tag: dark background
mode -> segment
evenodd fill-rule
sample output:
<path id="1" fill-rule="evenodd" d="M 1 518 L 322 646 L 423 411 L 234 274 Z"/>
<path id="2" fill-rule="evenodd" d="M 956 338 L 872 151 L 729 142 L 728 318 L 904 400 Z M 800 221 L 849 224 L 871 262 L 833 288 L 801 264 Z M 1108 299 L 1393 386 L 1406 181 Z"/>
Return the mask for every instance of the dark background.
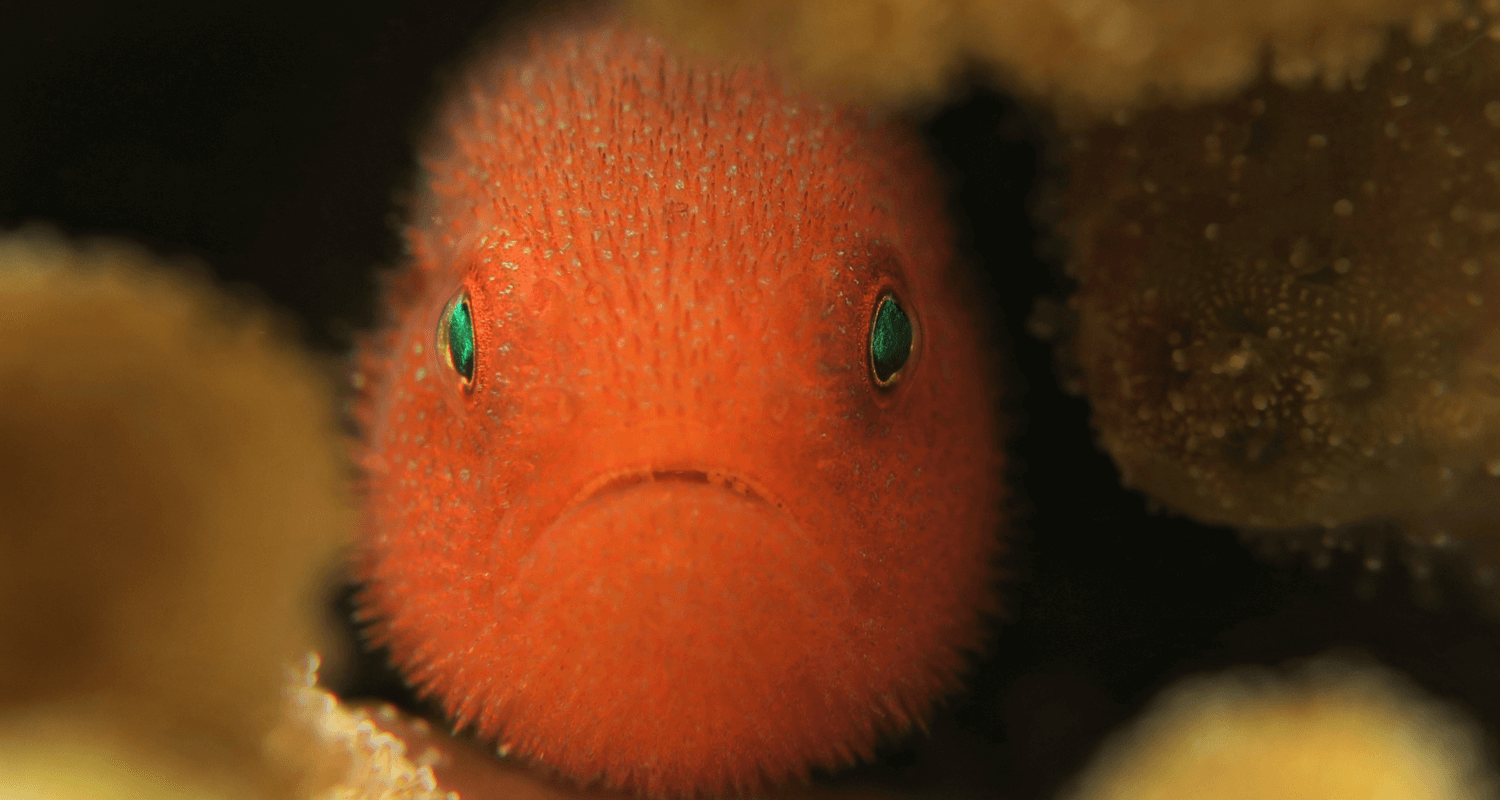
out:
<path id="1" fill-rule="evenodd" d="M 1057 263 L 1037 256 L 1036 193 L 1059 174 L 1041 168 L 1043 119 L 997 94 L 973 91 L 924 119 L 930 145 L 952 179 L 951 206 L 1002 331 L 1014 434 L 1011 451 L 1015 501 L 1003 619 L 995 621 L 992 650 L 924 734 L 888 746 L 877 763 L 823 782 L 873 781 L 896 789 L 1011 798 L 1049 798 L 1079 769 L 1106 732 L 1131 718 L 1153 694 L 1183 675 L 1243 664 L 1273 664 L 1338 648 L 1370 655 L 1466 708 L 1493 733 L 1500 730 L 1500 622 L 1478 608 L 1451 570 L 1437 576 L 1438 602 L 1421 602 L 1400 568 L 1367 575 L 1352 554 L 1319 571 L 1294 558 L 1278 564 L 1258 558 L 1230 532 L 1151 512 L 1142 497 L 1120 488 L 1113 466 L 1094 446 L 1085 404 L 1058 391 L 1050 347 L 1027 336 L 1024 323 L 1037 297 L 1065 294 Z M 70 234 L 127 236 L 165 254 L 200 259 L 224 282 L 272 302 L 297 320 L 306 343 L 335 357 L 346 353 L 353 333 L 372 322 L 376 272 L 399 263 L 400 199 L 413 180 L 413 148 L 443 80 L 499 22 L 497 2 L 393 0 L 346 3 L 81 2 L 9 3 L 0 9 L 0 230 L 42 220 Z M 413 703 L 376 653 L 341 680 L 344 693 Z"/>

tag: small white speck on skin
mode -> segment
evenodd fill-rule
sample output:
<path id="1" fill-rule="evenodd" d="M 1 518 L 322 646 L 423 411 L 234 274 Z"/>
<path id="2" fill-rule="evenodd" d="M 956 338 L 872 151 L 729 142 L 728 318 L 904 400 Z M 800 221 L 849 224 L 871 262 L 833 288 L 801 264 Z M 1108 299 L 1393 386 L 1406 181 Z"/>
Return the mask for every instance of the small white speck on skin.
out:
<path id="1" fill-rule="evenodd" d="M 1333 210 L 1336 215 L 1343 217 L 1350 217 L 1353 213 L 1354 207 L 1351 201 L 1346 198 L 1334 202 Z"/>
<path id="2" fill-rule="evenodd" d="M 1352 264 L 1349 258 L 1340 257 L 1333 262 L 1333 269 L 1338 274 L 1347 274 L 1352 268 Z"/>
<path id="3" fill-rule="evenodd" d="M 1207 240 L 1212 241 L 1217 239 L 1220 231 L 1220 227 L 1218 223 L 1209 223 L 1204 230 L 1204 235 Z"/>
<path id="4" fill-rule="evenodd" d="M 1322 134 L 1312 134 L 1308 140 L 1308 146 L 1315 149 L 1320 149 L 1326 147 L 1328 143 L 1328 138 Z"/>

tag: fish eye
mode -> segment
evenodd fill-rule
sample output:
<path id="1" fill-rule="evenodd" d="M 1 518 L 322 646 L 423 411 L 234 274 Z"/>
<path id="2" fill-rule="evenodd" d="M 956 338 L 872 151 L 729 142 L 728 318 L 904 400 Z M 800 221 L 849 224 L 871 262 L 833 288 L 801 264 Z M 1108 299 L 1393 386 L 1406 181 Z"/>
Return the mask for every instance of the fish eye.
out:
<path id="1" fill-rule="evenodd" d="M 444 311 L 439 324 L 438 343 L 446 357 L 446 361 L 461 378 L 466 389 L 474 378 L 475 344 L 472 318 L 469 300 L 466 292 L 460 292 L 448 305 Z"/>
<path id="2" fill-rule="evenodd" d="M 894 384 L 910 357 L 913 341 L 913 328 L 911 320 L 893 293 L 886 293 L 878 300 L 872 321 L 869 339 L 869 356 L 871 371 L 877 386 L 884 388 Z"/>

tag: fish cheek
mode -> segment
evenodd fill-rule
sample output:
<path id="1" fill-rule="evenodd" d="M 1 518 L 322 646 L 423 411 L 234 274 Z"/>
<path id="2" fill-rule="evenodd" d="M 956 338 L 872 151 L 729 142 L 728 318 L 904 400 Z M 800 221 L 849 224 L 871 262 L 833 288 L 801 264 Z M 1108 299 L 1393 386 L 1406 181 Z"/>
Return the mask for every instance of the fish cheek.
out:
<path id="1" fill-rule="evenodd" d="M 571 421 L 573 406 L 565 394 L 545 384 L 552 372 L 537 365 L 555 360 L 545 314 L 526 313 L 534 297 L 519 298 L 510 283 L 489 280 L 483 270 L 473 270 L 455 290 L 440 296 L 439 308 L 448 308 L 451 298 L 465 292 L 470 305 L 474 344 L 473 377 L 466 385 L 441 353 L 435 360 L 444 368 L 442 391 L 447 434 L 443 455 L 457 480 L 448 491 L 433 491 L 431 503 L 464 505 L 470 513 L 450 516 L 451 542 L 466 554 L 465 571 L 485 578 L 470 599 L 471 605 L 488 607 L 502 599 L 530 540 L 533 483 L 543 460 L 563 444 L 558 420 Z M 543 311 L 557 310 L 558 304 L 546 301 Z"/>
<path id="2" fill-rule="evenodd" d="M 922 372 L 923 323 L 915 293 L 906 281 L 901 259 L 893 249 L 878 243 L 825 278 L 817 290 L 824 297 L 839 298 L 826 305 L 816 328 L 817 378 L 827 388 L 820 443 L 822 452 L 815 460 L 837 494 L 855 499 L 849 505 L 850 513 L 863 519 L 884 504 L 883 487 L 895 468 L 904 437 L 900 429 Z M 872 337 L 882 303 L 893 298 L 900 303 L 911 324 L 911 347 L 897 375 L 882 386 L 876 375 Z M 874 518 L 864 521 L 849 520 L 849 525 L 869 530 Z"/>
<path id="3" fill-rule="evenodd" d="M 892 543 L 892 537 L 899 536 L 900 512 L 889 506 L 889 491 L 910 466 L 907 450 L 913 433 L 905 429 L 911 396 L 917 384 L 907 376 L 887 387 L 878 387 L 872 374 L 869 353 L 869 313 L 889 286 L 877 285 L 859 295 L 843 315 L 829 325 L 823 338 L 818 373 L 828 387 L 821 417 L 816 461 L 819 476 L 841 501 L 834 523 L 845 531 L 854 551 L 877 559 Z"/>

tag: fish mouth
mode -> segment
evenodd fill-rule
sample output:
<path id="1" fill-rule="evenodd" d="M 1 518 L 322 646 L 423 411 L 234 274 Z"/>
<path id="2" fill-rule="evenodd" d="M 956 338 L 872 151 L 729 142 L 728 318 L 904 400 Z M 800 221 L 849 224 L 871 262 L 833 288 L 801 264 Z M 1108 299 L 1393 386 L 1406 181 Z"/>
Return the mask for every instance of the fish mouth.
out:
<path id="1" fill-rule="evenodd" d="M 629 502 L 632 495 L 643 490 L 676 486 L 686 490 L 684 500 L 694 496 L 701 498 L 704 489 L 727 500 L 738 496 L 744 508 L 760 510 L 762 519 L 776 519 L 775 525 L 792 532 L 799 539 L 806 537 L 802 524 L 788 507 L 759 481 L 738 470 L 684 466 L 640 466 L 609 470 L 591 479 L 553 514 L 549 514 L 527 548 L 527 558 L 537 558 L 557 542 L 569 539 L 569 530 L 578 519 L 599 511 L 600 507 Z"/>
<path id="2" fill-rule="evenodd" d="M 669 468 L 640 467 L 610 471 L 592 480 L 565 505 L 557 519 L 565 518 L 583 504 L 625 492 L 640 485 L 654 483 L 676 483 L 718 487 L 756 502 L 769 505 L 785 513 L 785 505 L 775 498 L 757 481 L 741 473 L 723 469 Z"/>
<path id="3" fill-rule="evenodd" d="M 641 532 L 654 527 L 658 534 L 673 529 L 654 526 L 649 520 L 674 515 L 667 507 L 692 516 L 695 509 L 710 507 L 721 511 L 736 507 L 758 519 L 765 530 L 781 530 L 789 540 L 809 542 L 806 532 L 795 514 L 759 482 L 741 472 L 714 468 L 640 467 L 608 471 L 592 479 L 549 519 L 528 545 L 526 562 L 536 559 L 546 561 L 579 546 L 575 530 L 582 520 L 596 521 L 613 516 L 617 508 L 627 508 L 639 502 L 642 496 L 655 496 L 655 510 L 640 517 L 626 514 L 634 522 L 617 528 L 616 532 L 637 529 Z M 634 543 L 618 553 L 650 550 L 637 538 Z M 622 565 L 630 559 L 626 555 L 616 566 Z M 597 540 L 586 549 L 597 550 Z M 677 531 L 685 534 L 695 525 Z M 722 518 L 715 516 L 716 524 L 722 524 Z"/>

